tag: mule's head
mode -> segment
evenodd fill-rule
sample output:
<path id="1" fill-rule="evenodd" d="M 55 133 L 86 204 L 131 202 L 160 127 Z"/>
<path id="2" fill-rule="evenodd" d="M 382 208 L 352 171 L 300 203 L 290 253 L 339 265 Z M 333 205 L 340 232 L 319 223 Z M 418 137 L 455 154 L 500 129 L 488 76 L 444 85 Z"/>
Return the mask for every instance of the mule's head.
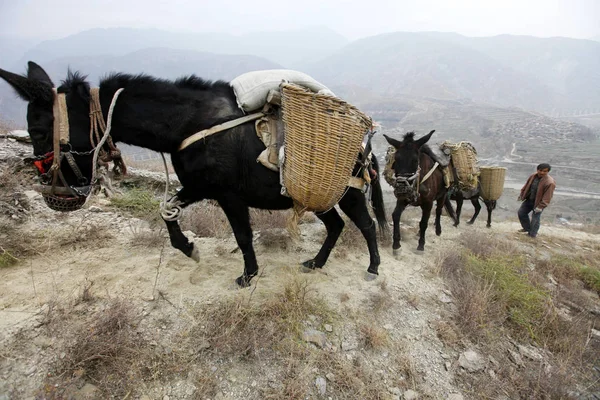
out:
<path id="1" fill-rule="evenodd" d="M 387 162 L 386 168 L 390 169 L 386 174 L 386 179 L 390 185 L 394 187 L 394 192 L 397 198 L 403 197 L 407 198 L 411 201 L 416 201 L 418 194 L 418 184 L 420 173 L 420 165 L 419 161 L 421 152 L 421 148 L 431 137 L 435 130 L 431 132 L 418 140 L 414 140 L 414 132 L 409 132 L 405 134 L 402 141 L 391 138 L 384 134 L 384 137 L 393 148 L 393 151 L 388 152 L 389 156 L 394 158 Z"/>
<path id="2" fill-rule="evenodd" d="M 70 74 L 64 84 L 57 89 L 57 93 L 64 93 L 68 112 L 69 141 L 60 145 L 60 154 L 64 156 L 56 162 L 57 174 L 50 170 L 54 161 L 54 105 L 57 98 L 54 88 L 55 86 L 49 76 L 40 66 L 33 62 L 28 62 L 27 75 L 19 75 L 0 69 L 0 76 L 13 88 L 20 98 L 28 102 L 27 117 L 27 128 L 33 145 L 34 163 L 39 173 L 45 200 L 51 208 L 62 211 L 69 211 L 80 207 L 89 193 L 92 176 L 92 147 L 89 137 L 90 124 L 89 119 L 89 85 L 76 73 Z M 51 184 L 52 194 L 45 193 Z"/>
<path id="3" fill-rule="evenodd" d="M 404 177 L 411 176 L 417 173 L 419 168 L 419 160 L 421 147 L 430 139 L 435 130 L 432 130 L 430 133 L 417 140 L 414 140 L 414 132 L 409 132 L 405 134 L 403 140 L 401 141 L 391 138 L 384 134 L 384 136 L 390 145 L 394 147 L 395 150 L 393 163 L 391 167 L 394 171 L 395 175 Z"/>

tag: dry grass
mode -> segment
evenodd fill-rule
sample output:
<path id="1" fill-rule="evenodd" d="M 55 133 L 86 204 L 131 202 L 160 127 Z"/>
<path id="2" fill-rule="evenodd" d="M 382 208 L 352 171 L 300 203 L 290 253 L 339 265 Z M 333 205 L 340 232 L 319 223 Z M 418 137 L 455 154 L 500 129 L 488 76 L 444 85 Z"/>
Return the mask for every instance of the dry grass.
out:
<path id="1" fill-rule="evenodd" d="M 281 228 L 275 229 L 264 230 L 260 232 L 260 236 L 258 240 L 265 248 L 278 251 L 286 251 L 292 247 L 293 241 L 287 230 Z"/>
<path id="2" fill-rule="evenodd" d="M 362 324 L 360 327 L 361 338 L 364 346 L 367 349 L 379 349 L 384 347 L 389 344 L 389 336 L 387 331 L 376 323 L 374 321 L 370 321 L 370 322 Z"/>
<path id="3" fill-rule="evenodd" d="M 150 248 L 158 248 L 164 244 L 165 240 L 165 232 L 163 227 L 150 229 L 146 229 L 138 224 L 132 225 L 130 227 L 131 231 L 131 235 L 130 244 L 133 246 L 140 246 Z"/>
<path id="4" fill-rule="evenodd" d="M 455 343 L 462 335 L 477 342 L 501 361 L 495 372 L 498 378 L 489 385 L 489 380 L 468 374 L 462 378 L 469 383 L 477 397 L 492 398 L 502 393 L 512 397 L 539 399 L 554 398 L 564 398 L 569 388 L 578 382 L 589 382 L 591 378 L 591 365 L 600 358 L 600 345 L 589 341 L 589 330 L 599 319 L 583 310 L 568 320 L 559 316 L 557 309 L 565 295 L 564 282 L 577 286 L 573 281 L 594 288 L 595 277 L 590 263 L 585 264 L 570 257 L 540 261 L 533 267 L 511 242 L 489 236 L 468 234 L 460 238 L 466 249 L 448 254 L 441 263 L 441 273 L 450 285 L 455 301 L 456 309 L 454 316 L 457 333 L 452 322 L 440 323 L 436 328 L 438 335 L 446 343 Z M 507 357 L 507 352 L 498 352 L 506 341 L 507 336 L 525 343 L 531 343 L 550 352 L 553 369 L 546 370 L 537 362 L 525 359 L 525 371 L 516 372 L 514 365 Z M 549 290 L 548 274 L 554 276 L 561 284 L 557 289 Z"/>
<path id="5" fill-rule="evenodd" d="M 136 333 L 137 313 L 130 303 L 120 300 L 114 300 L 104 310 L 96 312 L 87 321 L 80 323 L 69 318 L 67 310 L 63 310 L 63 315 L 55 316 L 50 327 L 54 334 L 64 338 L 63 357 L 58 359 L 53 372 L 48 378 L 47 383 L 41 391 L 50 398 L 61 398 L 63 394 L 60 390 L 52 392 L 50 388 L 59 388 L 66 391 L 78 380 L 92 381 L 104 395 L 115 395 L 121 398 L 129 393 L 143 376 L 143 368 L 140 363 L 151 357 L 150 348 Z"/>
<path id="6" fill-rule="evenodd" d="M 185 209 L 181 223 L 182 230 L 190 230 L 200 237 L 209 237 L 224 238 L 230 236 L 232 231 L 228 221 L 224 213 L 216 202 L 209 201 L 206 201 L 189 206 Z"/>
<path id="7" fill-rule="evenodd" d="M 205 321 L 204 327 L 198 332 L 192 332 L 191 337 L 198 337 L 209 341 L 213 349 L 222 355 L 243 357 L 253 359 L 262 352 L 278 349 L 284 352 L 297 352 L 297 340 L 301 335 L 304 324 L 309 315 L 317 316 L 322 319 L 327 320 L 332 314 L 322 299 L 316 297 L 308 282 L 294 276 L 281 293 L 275 293 L 263 302 L 250 302 L 244 296 L 240 296 L 230 301 L 223 302 L 216 306 L 202 311 L 198 319 Z"/>
<path id="8" fill-rule="evenodd" d="M 267 230 L 275 228 L 284 229 L 287 227 L 287 222 L 290 210 L 270 210 L 250 209 L 250 217 L 251 225 L 254 231 L 260 231 Z"/>

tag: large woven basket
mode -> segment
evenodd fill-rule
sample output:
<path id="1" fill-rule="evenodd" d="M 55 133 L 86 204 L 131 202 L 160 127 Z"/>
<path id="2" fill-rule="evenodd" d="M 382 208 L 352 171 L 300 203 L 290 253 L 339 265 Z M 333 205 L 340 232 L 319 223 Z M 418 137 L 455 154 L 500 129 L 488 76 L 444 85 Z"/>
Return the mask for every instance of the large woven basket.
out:
<path id="1" fill-rule="evenodd" d="M 503 192 L 506 172 L 506 168 L 502 167 L 486 166 L 480 166 L 480 172 L 481 196 L 486 200 L 498 200 Z"/>
<path id="2" fill-rule="evenodd" d="M 476 149 L 468 142 L 460 142 L 455 145 L 445 140 L 441 146 L 443 150 L 450 151 L 452 165 L 453 165 L 457 175 L 459 188 L 462 190 L 468 190 L 476 188 L 478 183 L 478 178 L 480 173 L 477 158 Z"/>
<path id="3" fill-rule="evenodd" d="M 297 208 L 307 211 L 327 211 L 337 204 L 345 192 L 359 153 L 365 133 L 371 128 L 372 120 L 353 106 L 336 97 L 312 92 L 293 84 L 283 83 L 281 87 L 282 97 L 282 108 L 285 136 L 285 159 L 283 169 L 283 181 L 288 194 L 294 201 Z"/>

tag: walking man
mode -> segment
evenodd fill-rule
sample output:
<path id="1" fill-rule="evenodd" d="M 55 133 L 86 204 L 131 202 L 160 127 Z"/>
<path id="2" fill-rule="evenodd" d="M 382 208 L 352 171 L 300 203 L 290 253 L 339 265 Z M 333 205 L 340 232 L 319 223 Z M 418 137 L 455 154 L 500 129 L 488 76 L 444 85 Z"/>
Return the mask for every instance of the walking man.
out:
<path id="1" fill-rule="evenodd" d="M 523 229 L 519 232 L 525 232 L 531 237 L 536 238 L 540 225 L 540 221 L 542 212 L 549 204 L 552 198 L 556 185 L 554 180 L 549 174 L 551 167 L 548 163 L 542 163 L 537 166 L 537 172 L 530 176 L 521 190 L 518 200 L 523 202 L 518 211 L 518 216 Z M 531 219 L 528 215 L 532 213 Z"/>

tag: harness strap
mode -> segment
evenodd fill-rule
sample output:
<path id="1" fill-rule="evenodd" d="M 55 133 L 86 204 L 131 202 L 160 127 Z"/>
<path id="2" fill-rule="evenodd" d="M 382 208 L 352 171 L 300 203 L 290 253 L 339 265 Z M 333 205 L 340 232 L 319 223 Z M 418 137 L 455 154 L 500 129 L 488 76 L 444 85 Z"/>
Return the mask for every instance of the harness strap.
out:
<path id="1" fill-rule="evenodd" d="M 265 114 L 261 112 L 252 114 L 229 121 L 198 132 L 183 140 L 179 148 L 179 152 L 192 144 L 198 141 L 216 133 L 238 126 L 244 123 L 258 119 L 264 116 Z"/>
<path id="2" fill-rule="evenodd" d="M 439 165 L 438 161 L 437 163 L 436 161 L 434 165 L 423 178 L 419 184 L 419 186 L 423 183 L 432 175 L 435 170 Z"/>

